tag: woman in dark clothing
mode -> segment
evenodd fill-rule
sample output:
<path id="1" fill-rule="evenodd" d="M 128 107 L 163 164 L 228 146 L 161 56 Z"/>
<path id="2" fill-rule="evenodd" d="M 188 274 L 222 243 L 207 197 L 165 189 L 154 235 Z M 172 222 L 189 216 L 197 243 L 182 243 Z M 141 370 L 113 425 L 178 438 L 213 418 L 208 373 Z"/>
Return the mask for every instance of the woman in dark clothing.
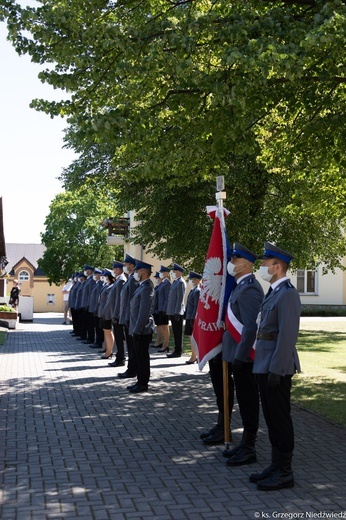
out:
<path id="1" fill-rule="evenodd" d="M 18 281 L 19 280 L 15 279 L 13 281 L 13 286 L 10 293 L 9 304 L 10 305 L 15 309 L 19 308 L 18 307 L 19 301 L 20 289 L 18 285 Z"/>

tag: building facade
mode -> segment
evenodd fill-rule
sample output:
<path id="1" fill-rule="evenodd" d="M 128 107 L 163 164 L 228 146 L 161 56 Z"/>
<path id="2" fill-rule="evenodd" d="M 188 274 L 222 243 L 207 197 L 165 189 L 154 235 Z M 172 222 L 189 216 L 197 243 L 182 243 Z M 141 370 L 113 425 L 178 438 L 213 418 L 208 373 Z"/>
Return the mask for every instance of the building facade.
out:
<path id="1" fill-rule="evenodd" d="M 4 279 L 6 284 L 5 294 L 8 299 L 13 283 L 14 278 L 18 280 L 21 291 L 20 298 L 32 298 L 33 306 L 33 312 L 41 313 L 42 312 L 63 312 L 63 304 L 62 287 L 54 284 L 50 285 L 47 277 L 43 271 L 38 268 L 38 261 L 42 256 L 46 248 L 41 244 L 16 244 L 6 243 L 6 255 L 8 263 L 6 267 L 6 275 Z"/>

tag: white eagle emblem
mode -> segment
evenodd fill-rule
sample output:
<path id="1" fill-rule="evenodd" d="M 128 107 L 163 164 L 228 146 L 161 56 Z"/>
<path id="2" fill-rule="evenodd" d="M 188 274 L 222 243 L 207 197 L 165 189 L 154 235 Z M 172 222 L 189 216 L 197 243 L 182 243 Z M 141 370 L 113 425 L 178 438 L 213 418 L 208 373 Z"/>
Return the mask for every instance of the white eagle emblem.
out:
<path id="1" fill-rule="evenodd" d="M 203 273 L 203 277 L 201 287 L 200 299 L 204 305 L 205 310 L 210 308 L 209 299 L 210 299 L 214 302 L 218 302 L 220 297 L 222 282 L 222 275 L 217 274 L 221 269 L 221 259 L 217 257 L 212 257 L 207 260 L 205 266 Z"/>

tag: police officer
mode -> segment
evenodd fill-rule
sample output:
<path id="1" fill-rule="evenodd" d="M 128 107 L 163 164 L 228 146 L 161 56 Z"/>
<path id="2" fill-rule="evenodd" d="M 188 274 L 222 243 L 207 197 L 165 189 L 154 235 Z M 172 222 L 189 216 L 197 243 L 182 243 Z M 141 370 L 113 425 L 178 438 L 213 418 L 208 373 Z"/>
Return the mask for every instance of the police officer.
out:
<path id="1" fill-rule="evenodd" d="M 79 274 L 80 273 L 76 272 L 72 274 L 72 276 L 73 284 L 70 290 L 69 295 L 69 306 L 71 314 L 72 320 L 73 331 L 71 332 L 72 336 L 77 336 L 79 335 L 79 331 L 78 314 L 76 310 L 76 301 L 78 290 L 80 284 L 78 280 L 78 276 Z"/>
<path id="2" fill-rule="evenodd" d="M 154 288 L 155 292 L 154 303 L 152 314 L 153 314 L 154 322 L 156 326 L 156 342 L 151 344 L 150 347 L 155 348 L 161 348 L 163 343 L 162 344 L 162 339 L 161 332 L 159 326 L 159 322 L 158 299 L 158 293 L 159 287 L 162 282 L 161 277 L 160 279 L 160 274 L 157 270 L 154 276 L 155 282 Z"/>
<path id="3" fill-rule="evenodd" d="M 120 313 L 120 298 L 121 292 L 126 281 L 126 277 L 123 271 L 123 263 L 119 261 L 115 261 L 113 264 L 113 272 L 115 280 L 112 290 L 110 293 L 112 311 L 111 316 L 113 327 L 114 337 L 117 350 L 115 361 L 108 365 L 116 367 L 125 365 L 125 353 L 124 342 L 125 338 L 123 325 L 119 323 Z"/>
<path id="4" fill-rule="evenodd" d="M 111 314 L 107 311 L 106 315 L 106 307 L 108 299 L 109 293 L 112 289 L 114 281 L 113 271 L 109 269 L 105 268 L 102 272 L 101 279 L 103 281 L 103 285 L 102 289 L 100 293 L 98 309 L 97 314 L 100 319 L 100 326 L 103 330 L 104 336 L 104 344 L 101 353 L 105 354 L 100 358 L 105 359 L 111 358 L 113 355 L 114 338 L 112 328 Z"/>
<path id="5" fill-rule="evenodd" d="M 191 289 L 188 295 L 186 303 L 185 324 L 184 335 L 190 336 L 190 340 L 192 335 L 195 317 L 197 310 L 198 303 L 200 295 L 200 284 L 202 277 L 202 275 L 193 271 L 189 271 L 189 284 L 191 285 Z M 190 359 L 186 361 L 186 364 L 194 364 L 197 360 L 197 353 L 195 349 L 194 343 L 190 341 L 191 345 L 191 355 Z"/>
<path id="6" fill-rule="evenodd" d="M 82 305 L 83 296 L 83 292 L 87 277 L 84 272 L 78 272 L 78 280 L 79 284 L 76 292 L 76 296 L 75 309 L 77 313 L 78 329 L 79 330 L 77 339 L 82 341 L 87 339 L 86 334 L 86 323 L 84 317 L 84 313 L 85 309 Z"/>
<path id="7" fill-rule="evenodd" d="M 256 376 L 259 386 L 262 407 L 272 449 L 272 457 L 271 464 L 262 473 L 250 475 L 250 482 L 257 482 L 257 489 L 267 491 L 294 487 L 294 480 L 291 465 L 294 446 L 294 432 L 290 409 L 291 380 L 294 373 L 300 371 L 300 366 L 296 346 L 298 336 L 301 307 L 300 298 L 298 292 L 287 277 L 287 271 L 293 255 L 269 242 L 265 242 L 260 271 L 262 278 L 272 284 L 261 306 L 253 372 Z"/>
<path id="8" fill-rule="evenodd" d="M 103 284 L 101 279 L 102 269 L 96 268 L 95 267 L 93 276 L 95 284 L 90 294 L 89 302 L 88 307 L 88 312 L 92 314 L 94 322 L 95 341 L 94 344 L 90 345 L 90 348 L 101 348 L 104 340 L 104 335 L 103 330 L 100 326 L 100 320 L 98 316 L 97 317 L 97 312 L 100 294 L 102 290 Z"/>
<path id="9" fill-rule="evenodd" d="M 167 355 L 167 357 L 172 358 L 181 357 L 182 353 L 183 335 L 183 323 L 185 307 L 184 304 L 184 298 L 186 290 L 186 283 L 182 276 L 185 270 L 185 269 L 178 264 L 174 263 L 171 270 L 172 274 L 173 282 L 170 289 L 167 306 L 167 314 L 171 321 L 175 347 L 173 352 Z"/>
<path id="10" fill-rule="evenodd" d="M 148 390 L 148 384 L 150 377 L 150 363 L 149 348 L 154 328 L 154 322 L 152 314 L 152 310 L 154 301 L 154 287 L 153 283 L 150 279 L 152 265 L 141 261 L 137 261 L 135 267 L 135 277 L 139 283 L 139 286 L 133 295 L 130 304 L 130 322 L 129 333 L 133 336 L 134 344 L 134 350 L 137 373 L 137 381 L 134 385 L 130 385 L 128 388 L 131 393 L 137 394 Z"/>
<path id="11" fill-rule="evenodd" d="M 118 374 L 118 377 L 123 378 L 132 378 L 137 376 L 137 372 L 136 363 L 134 355 L 134 346 L 133 337 L 129 334 L 130 312 L 130 302 L 134 293 L 138 287 L 138 283 L 134 276 L 136 262 L 135 258 L 128 254 L 126 254 L 124 260 L 124 273 L 128 276 L 120 294 L 120 310 L 119 323 L 123 325 L 126 340 L 128 357 L 127 371 Z"/>
<path id="12" fill-rule="evenodd" d="M 235 278 L 236 282 L 229 299 L 226 320 L 227 329 L 223 335 L 222 348 L 223 360 L 229 362 L 229 372 L 233 373 L 236 394 L 243 426 L 243 433 L 241 443 L 231 450 L 225 450 L 223 455 L 228 457 L 227 466 L 239 466 L 256 462 L 255 442 L 259 424 L 259 396 L 257 384 L 252 372 L 254 352 L 253 348 L 256 337 L 257 326 L 256 321 L 263 298 L 263 289 L 253 273 L 253 266 L 258 256 L 238 242 L 233 244 L 231 255 L 231 260 L 227 265 L 228 273 Z"/>
<path id="13" fill-rule="evenodd" d="M 82 297 L 81 301 L 82 315 L 82 332 L 83 336 L 85 335 L 86 339 L 81 342 L 87 344 L 94 344 L 94 318 L 92 313 L 88 311 L 89 300 L 91 292 L 95 284 L 95 280 L 93 278 L 94 268 L 90 265 L 86 264 L 84 267 L 84 274 L 86 277 L 86 281 L 83 287 Z"/>
<path id="14" fill-rule="evenodd" d="M 159 272 L 160 279 L 162 280 L 159 286 L 156 294 L 157 300 L 157 311 L 158 309 L 157 323 L 158 329 L 162 338 L 162 345 L 158 352 L 159 353 L 169 352 L 169 346 L 168 346 L 170 334 L 169 327 L 169 320 L 167 312 L 168 299 L 171 287 L 170 276 L 170 270 L 168 267 L 161 265 Z"/>

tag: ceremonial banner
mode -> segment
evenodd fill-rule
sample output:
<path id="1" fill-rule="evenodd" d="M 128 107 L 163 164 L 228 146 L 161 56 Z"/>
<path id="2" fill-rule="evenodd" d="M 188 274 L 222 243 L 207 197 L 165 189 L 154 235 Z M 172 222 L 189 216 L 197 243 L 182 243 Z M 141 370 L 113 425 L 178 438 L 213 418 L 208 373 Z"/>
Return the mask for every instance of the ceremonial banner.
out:
<path id="1" fill-rule="evenodd" d="M 243 324 L 237 319 L 232 310 L 229 302 L 227 305 L 227 309 L 225 317 L 225 324 L 228 331 L 236 342 L 239 343 L 241 340 L 243 328 Z M 254 360 L 255 352 L 255 344 L 250 353 L 250 359 Z"/>
<path id="2" fill-rule="evenodd" d="M 194 323 L 192 338 L 193 343 L 198 353 L 198 366 L 201 371 L 205 364 L 222 350 L 222 336 L 224 332 L 224 316 L 226 308 L 225 304 L 228 300 L 231 290 L 235 282 L 233 277 L 229 276 L 226 269 L 230 248 L 225 230 L 224 217 L 230 213 L 225 209 L 214 206 L 208 206 L 207 211 L 209 215 L 214 221 L 214 225 L 204 267 L 203 276 L 201 283 L 201 291 Z"/>

